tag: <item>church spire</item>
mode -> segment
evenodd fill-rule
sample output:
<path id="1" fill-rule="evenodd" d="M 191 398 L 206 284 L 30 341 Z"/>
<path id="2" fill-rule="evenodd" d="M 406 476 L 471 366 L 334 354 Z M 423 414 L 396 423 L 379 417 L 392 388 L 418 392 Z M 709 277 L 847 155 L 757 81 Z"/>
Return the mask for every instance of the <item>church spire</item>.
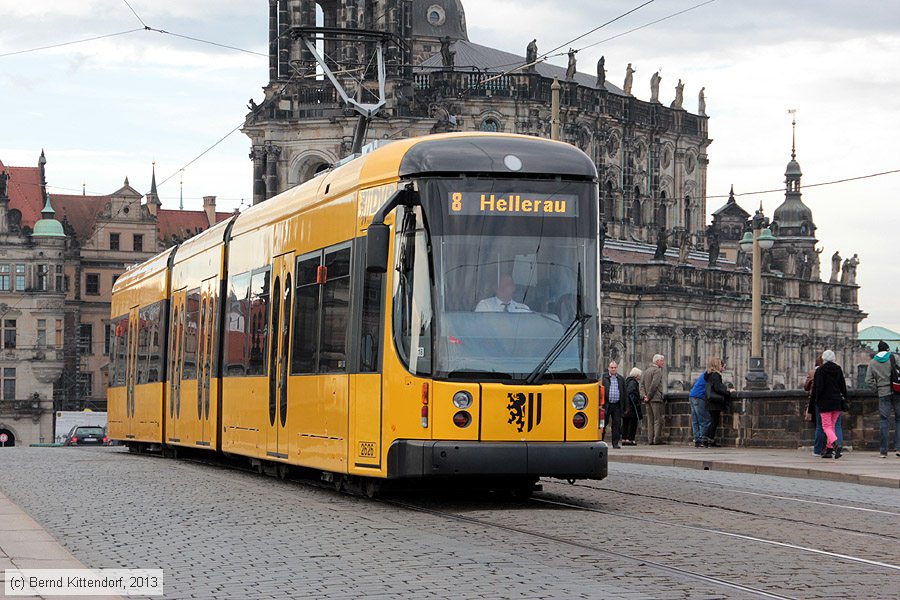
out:
<path id="1" fill-rule="evenodd" d="M 157 186 L 155 174 L 155 160 L 152 164 L 151 191 L 146 195 L 146 202 L 148 210 L 150 214 L 156 216 L 161 205 L 157 190 Z"/>
<path id="2" fill-rule="evenodd" d="M 796 109 L 789 109 L 788 111 L 792 116 L 792 149 L 791 156 L 792 160 L 796 160 Z"/>
<path id="3" fill-rule="evenodd" d="M 153 161 L 152 166 L 152 174 L 151 187 L 150 194 L 157 196 L 157 186 L 155 172 L 155 161 Z"/>

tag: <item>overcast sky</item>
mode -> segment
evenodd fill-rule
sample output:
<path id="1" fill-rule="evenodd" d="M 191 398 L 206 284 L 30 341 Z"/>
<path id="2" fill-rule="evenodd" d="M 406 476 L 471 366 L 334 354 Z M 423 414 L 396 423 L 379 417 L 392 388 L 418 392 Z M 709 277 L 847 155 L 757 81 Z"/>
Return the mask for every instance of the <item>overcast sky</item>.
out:
<path id="1" fill-rule="evenodd" d="M 698 89 L 705 85 L 710 136 L 707 209 L 711 212 L 721 205 L 732 183 L 737 193 L 782 188 L 791 139 L 789 107 L 797 109 L 797 152 L 805 185 L 899 169 L 900 97 L 900 2 L 880 0 L 721 0 L 578 53 L 579 69 L 592 74 L 598 57 L 605 54 L 609 80 L 621 87 L 627 62 L 636 68 L 634 95 L 649 100 L 649 76 L 659 68 L 662 78 L 660 100 L 670 103 L 678 77 L 685 81 L 685 108 L 695 112 Z M 1 56 L 10 52 L 143 27 L 123 0 L 0 0 L 0 159 L 11 165 L 35 165 L 42 148 L 47 151 L 49 183 L 59 192 L 110 193 L 127 177 L 139 192 L 149 188 L 151 162 L 155 160 L 160 183 L 244 121 L 248 97 L 259 99 L 267 78 L 268 58 L 145 31 L 31 53 Z M 900 173 L 848 183 L 804 189 L 803 200 L 812 208 L 825 258 L 838 249 L 843 257 L 859 253 L 860 307 L 871 316 L 861 325 L 878 324 L 900 331 L 900 311 L 896 310 L 896 233 L 900 227 L 895 191 L 900 185 Z M 493 0 L 464 2 L 471 41 L 521 54 L 533 36 L 545 51 L 643 3 L 639 0 Z M 262 0 L 129 0 L 137 13 L 151 27 L 267 54 L 267 3 Z M 184 171 L 184 207 L 200 209 L 202 195 L 217 195 L 220 210 L 231 210 L 252 197 L 249 140 L 238 131 Z M 573 44 L 580 48 L 698 4 L 703 0 L 659 0 Z M 784 197 L 778 193 L 738 198 L 749 212 L 762 201 L 769 217 Z M 178 174 L 159 188 L 164 206 L 178 207 Z M 830 260 L 823 260 L 823 277 L 830 275 Z"/>

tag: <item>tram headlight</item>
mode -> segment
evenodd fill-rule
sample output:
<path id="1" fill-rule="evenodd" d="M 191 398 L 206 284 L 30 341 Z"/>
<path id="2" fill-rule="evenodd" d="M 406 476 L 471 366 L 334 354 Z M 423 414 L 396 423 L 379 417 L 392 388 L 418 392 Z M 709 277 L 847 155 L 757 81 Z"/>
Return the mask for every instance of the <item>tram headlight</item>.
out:
<path id="1" fill-rule="evenodd" d="M 583 392 L 578 392 L 573 396 L 572 401 L 572 405 L 574 409 L 579 410 L 583 410 L 587 407 L 588 403 L 588 397 Z"/>
<path id="2" fill-rule="evenodd" d="M 472 405 L 473 401 L 472 395 L 466 391 L 460 391 L 455 393 L 452 400 L 454 406 L 459 409 L 462 410 L 468 409 Z"/>

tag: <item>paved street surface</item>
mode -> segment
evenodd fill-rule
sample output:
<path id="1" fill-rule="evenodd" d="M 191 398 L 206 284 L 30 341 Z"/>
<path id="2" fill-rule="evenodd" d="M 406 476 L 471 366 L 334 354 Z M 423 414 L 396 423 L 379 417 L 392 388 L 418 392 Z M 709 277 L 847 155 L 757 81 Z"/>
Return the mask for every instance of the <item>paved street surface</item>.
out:
<path id="1" fill-rule="evenodd" d="M 610 450 L 610 461 L 618 462 L 679 467 L 804 478 L 900 488 L 900 458 L 892 451 L 886 459 L 880 458 L 878 452 L 864 451 L 848 451 L 838 460 L 820 458 L 812 455 L 809 449 L 789 450 L 785 449 L 741 448 L 697 448 L 685 445 L 672 444 L 652 446 L 644 445 Z"/>
<path id="2" fill-rule="evenodd" d="M 283 481 L 215 465 L 130 454 L 119 448 L 15 448 L 3 450 L 0 491 L 35 519 L 79 561 L 89 567 L 163 568 L 168 598 L 630 598 L 898 598 L 900 592 L 900 496 L 895 489 L 838 482 L 612 462 L 608 480 L 573 485 L 549 480 L 530 502 L 456 492 L 395 495 L 379 501 L 350 496 L 301 482 Z M 18 539 L 15 531 L 2 530 L 0 550 Z"/>

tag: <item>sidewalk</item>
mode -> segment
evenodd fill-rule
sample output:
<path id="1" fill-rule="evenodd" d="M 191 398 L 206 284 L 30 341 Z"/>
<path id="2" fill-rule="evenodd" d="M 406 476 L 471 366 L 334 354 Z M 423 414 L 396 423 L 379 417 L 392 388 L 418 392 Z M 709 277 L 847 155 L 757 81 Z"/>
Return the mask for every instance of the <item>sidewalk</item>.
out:
<path id="1" fill-rule="evenodd" d="M 751 448 L 696 448 L 684 445 L 664 445 L 654 446 L 641 445 L 633 447 L 624 446 L 620 449 L 613 449 L 610 445 L 609 460 L 612 464 L 618 462 L 759 474 L 835 481 L 894 488 L 900 488 L 900 458 L 892 451 L 886 459 L 881 459 L 877 452 L 861 451 L 848 451 L 838 460 L 814 457 L 808 449 L 798 450 Z"/>
<path id="2" fill-rule="evenodd" d="M 2 493 L 0 493 L 0 596 L 3 596 L 6 569 L 83 569 L 88 568 L 77 559 L 42 527 Z M 61 600 L 73 596 L 53 596 Z M 103 596 L 113 600 L 117 596 Z"/>

